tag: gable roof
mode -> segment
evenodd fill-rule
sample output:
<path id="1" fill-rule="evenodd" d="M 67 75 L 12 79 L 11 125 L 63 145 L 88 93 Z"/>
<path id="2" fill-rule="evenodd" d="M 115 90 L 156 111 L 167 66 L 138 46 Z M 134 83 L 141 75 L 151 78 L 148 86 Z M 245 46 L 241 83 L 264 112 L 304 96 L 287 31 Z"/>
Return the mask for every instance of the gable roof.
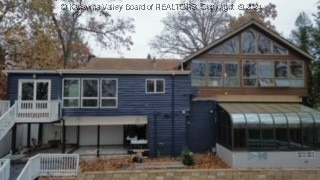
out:
<path id="1" fill-rule="evenodd" d="M 189 61 L 203 53 L 214 47 L 218 45 L 224 41 L 237 34 L 247 28 L 253 26 L 255 26 L 262 30 L 268 35 L 273 37 L 277 40 L 288 46 L 303 56 L 310 60 L 314 59 L 313 58 L 312 56 L 305 52 L 301 50 L 301 49 L 294 45 L 286 39 L 280 36 L 280 35 L 269 29 L 260 23 L 253 19 L 244 24 L 233 31 L 230 32 L 225 35 L 219 39 L 215 41 L 207 46 L 192 54 L 183 59 L 185 63 Z"/>
<path id="2" fill-rule="evenodd" d="M 178 59 L 154 59 L 156 60 L 148 59 L 140 59 L 120 58 L 92 58 L 88 63 L 85 69 L 107 70 L 119 70 L 117 71 L 126 70 L 130 70 L 151 71 L 170 71 L 177 70 L 178 66 L 180 66 L 180 65 L 182 61 Z"/>

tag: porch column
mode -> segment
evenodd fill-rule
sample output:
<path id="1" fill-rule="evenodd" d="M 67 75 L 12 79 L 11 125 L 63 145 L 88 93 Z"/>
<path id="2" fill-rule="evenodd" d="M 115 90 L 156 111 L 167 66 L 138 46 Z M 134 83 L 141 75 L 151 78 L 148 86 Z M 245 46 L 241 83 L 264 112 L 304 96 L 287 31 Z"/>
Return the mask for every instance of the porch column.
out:
<path id="1" fill-rule="evenodd" d="M 42 131 L 43 127 L 43 124 L 41 123 L 39 124 L 38 135 L 38 144 L 39 142 L 41 146 L 42 143 L 42 135 L 43 129 Z"/>
<path id="2" fill-rule="evenodd" d="M 27 148 L 30 148 L 30 143 L 31 129 L 31 125 L 29 122 L 27 125 Z"/>
<path id="3" fill-rule="evenodd" d="M 65 120 L 62 120 L 63 125 L 62 126 L 62 153 L 65 153 L 65 139 L 66 133 Z"/>
<path id="4" fill-rule="evenodd" d="M 80 127 L 78 124 L 77 129 L 77 148 L 79 148 L 80 136 Z"/>
<path id="5" fill-rule="evenodd" d="M 12 154 L 15 154 L 16 152 L 16 124 L 14 124 L 14 126 L 12 128 L 12 141 L 11 146 Z"/>
<path id="6" fill-rule="evenodd" d="M 100 125 L 98 125 L 97 130 L 97 155 L 98 159 L 100 155 L 100 149 L 99 151 L 100 147 Z"/>

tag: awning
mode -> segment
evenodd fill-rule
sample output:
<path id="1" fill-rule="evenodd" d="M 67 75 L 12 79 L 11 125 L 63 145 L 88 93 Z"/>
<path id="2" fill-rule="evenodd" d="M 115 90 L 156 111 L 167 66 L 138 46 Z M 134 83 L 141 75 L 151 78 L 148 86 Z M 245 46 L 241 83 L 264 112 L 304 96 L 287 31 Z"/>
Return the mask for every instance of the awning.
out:
<path id="1" fill-rule="evenodd" d="M 219 106 L 226 111 L 229 115 L 231 119 L 232 126 L 235 128 L 254 127 L 269 127 L 306 127 L 320 126 L 320 111 L 315 110 L 306 106 L 300 104 L 286 103 L 219 103 Z"/>
<path id="2" fill-rule="evenodd" d="M 66 127 L 67 126 L 81 126 L 100 125 L 140 125 L 147 124 L 148 117 L 146 116 L 81 116 L 77 117 L 64 117 Z M 56 125 L 62 125 L 62 123 L 60 123 Z"/>

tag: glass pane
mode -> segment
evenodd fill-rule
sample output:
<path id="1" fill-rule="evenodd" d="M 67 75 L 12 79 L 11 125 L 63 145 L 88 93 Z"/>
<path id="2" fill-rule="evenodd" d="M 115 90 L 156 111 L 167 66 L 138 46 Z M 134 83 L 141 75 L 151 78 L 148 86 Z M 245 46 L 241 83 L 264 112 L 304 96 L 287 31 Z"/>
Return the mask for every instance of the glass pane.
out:
<path id="1" fill-rule="evenodd" d="M 203 61 L 193 61 L 192 64 L 192 76 L 205 76 L 206 70 L 206 63 Z"/>
<path id="2" fill-rule="evenodd" d="M 290 81 L 287 79 L 276 79 L 275 82 L 276 86 L 279 87 L 290 87 Z"/>
<path id="3" fill-rule="evenodd" d="M 302 146 L 301 129 L 300 128 L 298 129 L 290 129 L 290 149 L 300 149 Z"/>
<path id="4" fill-rule="evenodd" d="M 209 77 L 222 77 L 222 63 L 218 62 L 209 62 L 208 65 Z"/>
<path id="5" fill-rule="evenodd" d="M 249 129 L 248 132 L 248 148 L 251 149 L 260 149 L 261 147 L 261 141 L 260 130 L 254 129 Z"/>
<path id="6" fill-rule="evenodd" d="M 273 119 L 271 115 L 269 114 L 259 114 L 260 119 L 261 123 L 261 128 L 272 127 L 273 127 Z"/>
<path id="7" fill-rule="evenodd" d="M 260 126 L 260 121 L 257 114 L 245 114 L 247 122 L 247 126 L 250 127 L 254 127 L 259 128 Z"/>
<path id="8" fill-rule="evenodd" d="M 283 150 L 287 150 L 288 148 L 288 139 L 287 128 L 276 128 L 276 149 Z"/>
<path id="9" fill-rule="evenodd" d="M 234 148 L 246 148 L 246 129 L 234 129 Z"/>
<path id="10" fill-rule="evenodd" d="M 273 43 L 273 54 L 278 55 L 287 55 L 288 54 L 288 50 L 280 45 L 274 42 Z"/>
<path id="11" fill-rule="evenodd" d="M 287 120 L 284 114 L 272 114 L 274 120 L 275 126 L 276 127 L 287 127 Z"/>
<path id="12" fill-rule="evenodd" d="M 206 80 L 207 79 L 203 78 L 192 77 L 192 86 L 206 86 Z"/>
<path id="13" fill-rule="evenodd" d="M 237 37 L 235 37 L 227 41 L 223 44 L 223 53 L 226 54 L 238 54 L 239 52 L 239 38 Z"/>
<path id="14" fill-rule="evenodd" d="M 258 66 L 259 70 L 259 77 L 262 78 L 273 78 L 273 64 L 272 62 L 264 61 L 263 62 L 259 62 Z"/>
<path id="15" fill-rule="evenodd" d="M 287 68 L 287 61 L 275 61 L 275 77 L 278 78 L 286 78 L 288 73 Z"/>
<path id="16" fill-rule="evenodd" d="M 154 80 L 147 80 L 147 92 L 155 92 L 154 85 Z"/>
<path id="17" fill-rule="evenodd" d="M 298 113 L 299 116 L 301 120 L 302 126 L 303 127 L 314 127 L 314 120 L 311 114 L 309 113 Z"/>
<path id="18" fill-rule="evenodd" d="M 302 63 L 304 62 L 298 61 L 290 61 L 290 72 L 291 78 L 301 78 L 305 77 L 303 75 L 303 67 Z"/>
<path id="19" fill-rule="evenodd" d="M 157 80 L 156 83 L 156 92 L 164 92 L 164 81 L 162 80 Z"/>
<path id="20" fill-rule="evenodd" d="M 65 79 L 64 82 L 64 97 L 79 97 L 79 88 L 80 90 L 79 84 L 79 80 L 71 80 Z"/>
<path id="21" fill-rule="evenodd" d="M 257 73 L 257 68 L 256 70 L 257 66 L 257 62 L 253 61 L 246 61 L 243 66 L 243 77 L 256 77 Z"/>
<path id="22" fill-rule="evenodd" d="M 209 78 L 208 81 L 208 86 L 211 87 L 221 87 L 223 84 L 222 78 Z"/>
<path id="23" fill-rule="evenodd" d="M 117 95 L 117 82 L 116 80 L 102 79 L 101 88 L 101 96 L 104 97 L 116 97 Z"/>
<path id="24" fill-rule="evenodd" d="M 300 127 L 300 119 L 296 113 L 287 113 L 285 114 L 288 120 L 288 126 L 291 127 Z"/>
<path id="25" fill-rule="evenodd" d="M 97 107 L 98 105 L 97 100 L 95 99 L 84 99 L 82 100 L 83 102 L 82 106 L 85 107 Z"/>
<path id="26" fill-rule="evenodd" d="M 249 54 L 254 54 L 255 52 L 255 45 L 256 47 L 255 39 L 255 35 L 254 31 L 250 30 L 248 30 L 242 33 L 242 53 Z"/>
<path id="27" fill-rule="evenodd" d="M 22 89 L 21 100 L 33 100 L 34 90 L 34 83 L 32 82 L 22 82 L 22 87 L 21 87 Z"/>
<path id="28" fill-rule="evenodd" d="M 314 148 L 315 146 L 315 129 L 313 128 L 303 128 L 302 131 L 303 135 L 302 133 L 303 139 L 303 148 Z"/>
<path id="29" fill-rule="evenodd" d="M 320 126 L 320 112 L 318 111 L 316 112 L 312 112 L 312 116 L 314 117 L 315 123 L 316 126 Z M 319 142 L 320 144 L 320 140 L 319 138 Z"/>
<path id="30" fill-rule="evenodd" d="M 226 63 L 225 64 L 225 72 L 224 76 L 227 77 L 238 77 L 239 75 L 239 69 L 238 62 L 228 62 Z"/>
<path id="31" fill-rule="evenodd" d="M 98 97 L 98 80 L 83 80 L 83 93 L 82 91 L 83 97 Z"/>
<path id="32" fill-rule="evenodd" d="M 239 79 L 237 78 L 226 78 L 224 82 L 224 86 L 227 87 L 239 87 Z"/>
<path id="33" fill-rule="evenodd" d="M 245 118 L 243 114 L 233 114 L 231 115 L 232 119 L 233 125 L 235 128 L 243 128 L 247 125 L 246 124 Z"/>
<path id="34" fill-rule="evenodd" d="M 208 53 L 210 54 L 223 54 L 223 44 L 222 44 L 218 46 L 213 49 Z"/>
<path id="35" fill-rule="evenodd" d="M 102 99 L 101 102 L 101 106 L 104 107 L 116 107 L 116 99 Z"/>
<path id="36" fill-rule="evenodd" d="M 252 87 L 257 86 L 257 79 L 244 79 L 243 81 L 243 85 L 246 86 L 254 86 Z"/>
<path id="37" fill-rule="evenodd" d="M 305 84 L 304 80 L 290 80 L 290 83 L 291 87 L 304 87 L 304 83 Z"/>
<path id="38" fill-rule="evenodd" d="M 48 100 L 48 89 L 49 83 L 47 82 L 37 82 L 37 89 L 36 100 Z"/>
<path id="39" fill-rule="evenodd" d="M 263 129 L 261 130 L 262 138 L 261 144 L 263 149 L 273 149 L 275 148 L 274 133 L 274 129 Z"/>
<path id="40" fill-rule="evenodd" d="M 271 39 L 270 39 L 267 37 L 259 33 L 258 40 L 258 53 L 263 54 L 271 54 Z"/>
<path id="41" fill-rule="evenodd" d="M 259 86 L 264 87 L 274 87 L 275 85 L 273 79 L 259 79 Z"/>
<path id="42" fill-rule="evenodd" d="M 79 107 L 79 100 L 77 99 L 64 99 L 63 102 L 63 106 L 66 107 Z"/>

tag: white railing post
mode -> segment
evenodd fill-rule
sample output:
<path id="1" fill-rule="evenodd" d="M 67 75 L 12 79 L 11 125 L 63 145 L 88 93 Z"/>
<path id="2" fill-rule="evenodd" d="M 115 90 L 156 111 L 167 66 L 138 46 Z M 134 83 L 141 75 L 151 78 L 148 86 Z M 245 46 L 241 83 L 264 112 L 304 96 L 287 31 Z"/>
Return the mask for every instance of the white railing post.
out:
<path id="1" fill-rule="evenodd" d="M 10 160 L 8 159 L 0 159 L 0 180 L 8 180 L 10 176 Z"/>

